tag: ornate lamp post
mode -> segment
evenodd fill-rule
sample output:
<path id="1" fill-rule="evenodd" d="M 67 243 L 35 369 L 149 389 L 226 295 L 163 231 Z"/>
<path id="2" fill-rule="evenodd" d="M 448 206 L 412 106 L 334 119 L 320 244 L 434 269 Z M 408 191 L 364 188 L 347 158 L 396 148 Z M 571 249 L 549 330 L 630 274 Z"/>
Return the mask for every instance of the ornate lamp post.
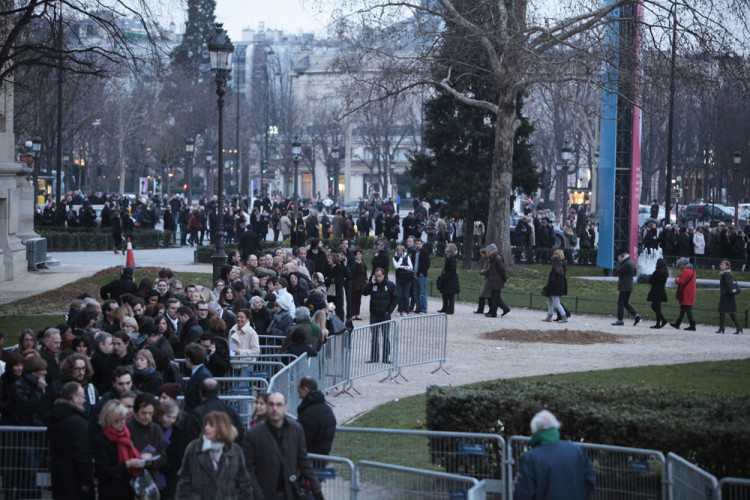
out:
<path id="1" fill-rule="evenodd" d="M 226 261 L 223 221 L 224 209 L 223 176 L 223 108 L 227 77 L 230 72 L 234 47 L 221 23 L 216 23 L 214 37 L 207 43 L 211 68 L 215 73 L 218 113 L 218 167 L 216 250 L 212 257 L 213 267 L 213 283 L 220 278 L 222 267 Z"/>
<path id="2" fill-rule="evenodd" d="M 331 187 L 330 191 L 332 195 L 332 200 L 336 201 L 338 193 L 337 182 L 338 184 L 338 176 L 339 160 L 340 150 L 338 145 L 334 145 L 331 150 L 331 157 L 333 160 L 333 172 L 329 178 L 331 182 Z"/>
<path id="3" fill-rule="evenodd" d="M 301 159 L 301 142 L 299 141 L 299 137 L 295 135 L 293 140 L 291 144 L 292 148 L 292 152 L 294 165 L 294 185 L 293 198 L 295 202 L 295 207 L 298 206 L 297 200 L 299 195 L 298 184 L 298 169 L 299 163 Z"/>
<path id="4" fill-rule="evenodd" d="M 738 185 L 741 186 L 743 182 L 739 175 L 741 166 L 742 158 L 742 153 L 739 149 L 733 152 L 734 185 L 735 193 L 740 193 L 742 189 L 738 189 Z M 734 218 L 735 226 L 739 228 L 739 198 L 740 194 L 735 194 L 735 209 Z"/>
<path id="5" fill-rule="evenodd" d="M 193 138 L 190 137 L 185 140 L 186 166 L 185 182 L 187 186 L 186 198 L 187 205 L 190 206 L 191 204 L 192 188 L 193 188 L 192 183 L 193 176 L 192 165 L 193 160 L 194 148 L 195 143 Z"/>
<path id="6" fill-rule="evenodd" d="M 34 162 L 32 170 L 33 194 L 33 206 L 35 212 L 36 210 L 37 201 L 39 192 L 38 185 L 38 177 L 39 173 L 38 160 L 42 145 L 42 140 L 38 135 L 33 137 L 33 139 L 25 142 L 25 147 L 31 152 L 34 159 Z"/>
<path id="7" fill-rule="evenodd" d="M 567 217 L 568 191 L 568 185 L 569 162 L 571 158 L 572 150 L 568 142 L 565 142 L 561 150 L 561 158 L 563 162 L 561 169 L 563 177 L 561 181 L 562 199 L 562 211 L 561 226 L 562 228 Z"/>

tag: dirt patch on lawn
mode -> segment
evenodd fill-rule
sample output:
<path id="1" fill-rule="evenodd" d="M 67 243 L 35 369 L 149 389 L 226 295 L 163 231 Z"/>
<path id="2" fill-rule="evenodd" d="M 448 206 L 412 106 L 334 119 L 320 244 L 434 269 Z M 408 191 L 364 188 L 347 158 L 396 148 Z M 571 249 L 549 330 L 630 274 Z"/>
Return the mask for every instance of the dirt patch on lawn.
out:
<path id="1" fill-rule="evenodd" d="M 622 343 L 622 339 L 628 336 L 618 335 L 597 331 L 549 330 L 525 330 L 507 329 L 483 333 L 480 338 L 488 340 L 531 343 L 545 343 L 586 345 L 602 343 Z"/>

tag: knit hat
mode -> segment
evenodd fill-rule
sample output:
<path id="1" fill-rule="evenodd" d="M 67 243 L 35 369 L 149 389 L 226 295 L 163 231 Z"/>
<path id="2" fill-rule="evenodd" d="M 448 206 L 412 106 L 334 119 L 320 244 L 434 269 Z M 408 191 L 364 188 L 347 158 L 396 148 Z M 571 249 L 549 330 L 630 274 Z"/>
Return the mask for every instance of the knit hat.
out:
<path id="1" fill-rule="evenodd" d="M 172 399 L 176 400 L 181 393 L 179 385 L 173 382 L 168 382 L 161 385 L 157 391 L 159 396 L 162 394 L 166 394 Z"/>
<path id="2" fill-rule="evenodd" d="M 288 293 L 284 293 L 279 296 L 276 300 L 276 304 L 283 310 L 289 312 L 293 311 L 295 307 L 294 302 L 292 296 Z"/>
<path id="3" fill-rule="evenodd" d="M 686 257 L 682 257 L 677 260 L 677 266 L 682 267 L 690 263 L 690 259 Z"/>

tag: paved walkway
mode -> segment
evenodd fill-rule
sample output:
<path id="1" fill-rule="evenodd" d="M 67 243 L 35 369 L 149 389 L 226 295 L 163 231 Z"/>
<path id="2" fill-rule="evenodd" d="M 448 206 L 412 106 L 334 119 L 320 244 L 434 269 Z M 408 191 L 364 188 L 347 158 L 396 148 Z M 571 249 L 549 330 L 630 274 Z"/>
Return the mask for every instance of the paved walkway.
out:
<path id="1" fill-rule="evenodd" d="M 339 422 L 345 422 L 383 403 L 423 392 L 430 384 L 459 385 L 485 380 L 633 366 L 656 365 L 711 360 L 740 359 L 750 357 L 750 331 L 742 335 L 714 335 L 715 326 L 699 325 L 697 332 L 678 331 L 668 327 L 654 331 L 646 321 L 635 327 L 630 323 L 622 327 L 612 327 L 612 317 L 575 316 L 565 325 L 542 322 L 544 312 L 516 308 L 504 318 L 486 318 L 482 315 L 472 314 L 475 304 L 457 303 L 455 315 L 448 317 L 448 350 L 446 368 L 449 374 L 442 371 L 431 373 L 438 364 L 408 367 L 403 370 L 407 380 L 380 382 L 382 375 L 363 378 L 356 381 L 354 387 L 362 394 L 329 396 Z M 104 268 L 124 264 L 124 256 L 109 252 L 50 253 L 61 264 L 47 270 L 33 273 L 13 282 L 0 283 L 0 304 L 55 288 L 89 275 Z M 618 336 L 620 343 L 583 345 L 516 342 L 483 339 L 482 333 L 504 329 L 533 330 L 574 330 L 611 332 Z M 210 264 L 192 264 L 193 250 L 189 247 L 135 251 L 136 264 L 142 266 L 168 266 L 177 271 L 211 272 Z M 427 308 L 433 312 L 441 306 L 437 299 L 429 299 Z M 355 322 L 356 326 L 369 323 L 366 314 L 363 322 Z M 366 297 L 362 311 L 367 311 Z"/>

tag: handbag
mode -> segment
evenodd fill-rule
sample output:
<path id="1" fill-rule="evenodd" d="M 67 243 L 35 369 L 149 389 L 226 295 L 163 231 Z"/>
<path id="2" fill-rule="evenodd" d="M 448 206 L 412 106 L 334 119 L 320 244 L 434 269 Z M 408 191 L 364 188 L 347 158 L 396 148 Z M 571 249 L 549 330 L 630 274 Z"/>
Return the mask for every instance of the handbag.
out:
<path id="1" fill-rule="evenodd" d="M 146 469 L 142 469 L 137 476 L 129 481 L 134 493 L 134 498 L 138 500 L 160 500 L 160 492 L 158 487 L 151 474 Z"/>
<path id="2" fill-rule="evenodd" d="M 326 291 L 327 296 L 334 297 L 336 296 L 336 288 L 335 284 L 331 284 L 333 285 L 329 285 Z"/>
<path id="3" fill-rule="evenodd" d="M 398 282 L 401 284 L 407 284 L 414 280 L 416 276 L 416 274 L 411 270 L 403 270 L 402 272 L 398 274 Z"/>
<path id="4" fill-rule="evenodd" d="M 541 291 L 541 295 L 547 297 L 549 297 L 548 285 L 545 285 Z"/>
<path id="5" fill-rule="evenodd" d="M 441 291 L 442 289 L 443 280 L 443 276 L 442 274 L 438 276 L 436 280 L 436 284 L 438 291 Z"/>
<path id="6" fill-rule="evenodd" d="M 729 292 L 731 295 L 735 295 L 739 294 L 741 290 L 739 285 L 736 280 L 732 277 L 732 287 Z"/>
<path id="7" fill-rule="evenodd" d="M 311 490 L 305 482 L 300 480 L 295 474 L 292 474 L 284 459 L 283 455 L 275 438 L 271 434 L 267 427 L 267 423 L 264 421 L 259 425 L 262 425 L 274 447 L 278 455 L 288 479 L 297 495 L 298 500 L 314 500 L 314 496 Z"/>

